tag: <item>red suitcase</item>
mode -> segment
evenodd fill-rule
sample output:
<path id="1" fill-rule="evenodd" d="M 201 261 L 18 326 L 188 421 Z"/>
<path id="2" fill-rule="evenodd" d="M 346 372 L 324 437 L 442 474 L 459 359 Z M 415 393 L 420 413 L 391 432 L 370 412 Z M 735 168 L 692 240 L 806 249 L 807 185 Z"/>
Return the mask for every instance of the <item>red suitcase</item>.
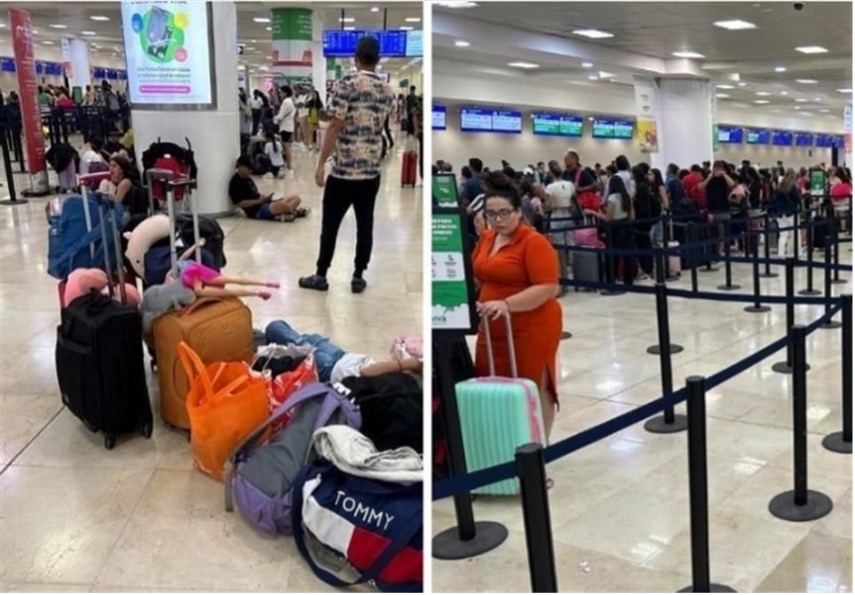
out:
<path id="1" fill-rule="evenodd" d="M 417 153 L 414 151 L 406 151 L 403 155 L 401 179 L 401 186 L 411 186 L 415 187 L 417 179 Z"/>

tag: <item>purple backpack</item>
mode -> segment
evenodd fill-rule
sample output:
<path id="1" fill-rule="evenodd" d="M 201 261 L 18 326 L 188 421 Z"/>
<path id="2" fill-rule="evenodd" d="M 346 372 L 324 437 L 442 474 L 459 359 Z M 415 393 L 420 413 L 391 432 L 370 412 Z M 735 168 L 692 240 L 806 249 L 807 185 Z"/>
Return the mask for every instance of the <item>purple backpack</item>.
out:
<path id="1" fill-rule="evenodd" d="M 235 505 L 250 523 L 267 533 L 291 533 L 291 510 L 292 488 L 301 470 L 309 464 L 313 434 L 319 428 L 330 425 L 347 425 L 355 429 L 361 428 L 361 417 L 358 406 L 349 399 L 347 389 L 341 385 L 332 386 L 322 383 L 313 383 L 300 389 L 275 410 L 268 420 L 260 426 L 236 448 L 230 459 L 225 480 L 225 505 L 227 511 L 232 511 Z M 286 421 L 289 413 L 298 407 L 291 420 L 284 429 L 264 440 L 270 426 Z"/>

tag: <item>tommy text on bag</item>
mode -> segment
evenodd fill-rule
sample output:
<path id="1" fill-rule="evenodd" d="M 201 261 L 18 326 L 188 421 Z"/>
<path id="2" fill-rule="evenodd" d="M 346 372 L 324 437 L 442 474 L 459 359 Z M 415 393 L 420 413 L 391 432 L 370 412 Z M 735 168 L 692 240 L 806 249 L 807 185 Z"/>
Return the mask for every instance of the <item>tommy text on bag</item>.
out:
<path id="1" fill-rule="evenodd" d="M 388 530 L 389 524 L 393 521 L 395 517 L 383 511 L 378 511 L 359 502 L 354 498 L 346 495 L 346 491 L 338 490 L 336 494 L 335 505 L 338 506 L 341 501 L 341 508 L 355 518 L 361 518 L 364 523 L 370 524 L 374 524 L 379 528 Z M 381 523 L 385 520 L 385 524 Z"/>

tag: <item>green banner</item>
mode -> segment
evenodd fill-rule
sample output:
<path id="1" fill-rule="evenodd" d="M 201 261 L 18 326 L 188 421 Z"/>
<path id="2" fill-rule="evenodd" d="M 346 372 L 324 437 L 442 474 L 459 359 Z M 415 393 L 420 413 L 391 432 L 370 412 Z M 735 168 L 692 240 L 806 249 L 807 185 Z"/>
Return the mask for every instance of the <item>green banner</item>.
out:
<path id="1" fill-rule="evenodd" d="M 812 170 L 810 176 L 810 192 L 812 196 L 822 196 L 825 192 L 825 172 L 821 170 Z"/>
<path id="2" fill-rule="evenodd" d="M 312 42 L 312 10 L 303 8 L 273 8 L 271 12 L 272 18 L 272 28 L 271 39 L 275 41 L 279 40 L 288 41 L 300 40 Z"/>
<path id="3" fill-rule="evenodd" d="M 458 191 L 456 179 L 453 174 L 440 174 L 432 177 L 432 185 L 433 197 L 436 199 L 435 204 L 441 207 L 449 207 L 454 208 L 458 207 Z"/>
<path id="4" fill-rule="evenodd" d="M 432 326 L 434 330 L 449 331 L 454 330 L 471 331 L 471 321 L 469 289 L 470 285 L 466 278 L 465 255 L 463 249 L 463 235 L 465 231 L 463 219 L 460 213 L 450 214 L 442 214 L 434 213 L 432 217 L 432 251 L 431 260 L 432 282 Z"/>

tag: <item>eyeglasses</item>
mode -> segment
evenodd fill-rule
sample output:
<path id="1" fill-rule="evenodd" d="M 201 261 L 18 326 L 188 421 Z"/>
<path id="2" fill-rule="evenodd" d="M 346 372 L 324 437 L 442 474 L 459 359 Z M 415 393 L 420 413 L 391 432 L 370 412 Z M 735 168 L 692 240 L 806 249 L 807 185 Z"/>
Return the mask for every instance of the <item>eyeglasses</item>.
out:
<path id="1" fill-rule="evenodd" d="M 515 209 L 502 209 L 498 211 L 485 210 L 485 218 L 491 221 L 501 220 L 505 220 L 509 218 L 513 213 Z"/>

